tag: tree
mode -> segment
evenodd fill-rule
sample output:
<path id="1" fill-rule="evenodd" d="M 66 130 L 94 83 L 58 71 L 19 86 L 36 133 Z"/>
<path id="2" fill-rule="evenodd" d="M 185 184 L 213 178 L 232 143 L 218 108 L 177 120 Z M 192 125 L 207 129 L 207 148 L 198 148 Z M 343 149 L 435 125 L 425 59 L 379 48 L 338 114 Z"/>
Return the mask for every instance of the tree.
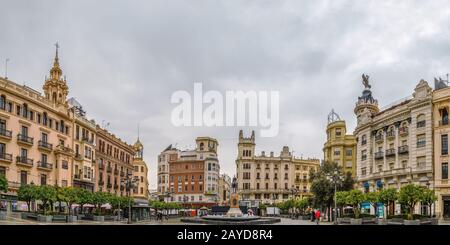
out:
<path id="1" fill-rule="evenodd" d="M 346 200 L 347 204 L 348 204 L 351 206 L 352 206 L 355 218 L 356 219 L 358 219 L 360 215 L 360 204 L 363 200 L 364 202 L 364 195 L 362 191 L 358 190 L 352 190 L 348 192 Z"/>
<path id="2" fill-rule="evenodd" d="M 328 208 L 329 211 L 333 205 L 334 201 L 334 195 L 335 187 L 334 182 L 330 180 L 328 176 L 332 176 L 336 179 L 340 179 L 342 181 L 338 181 L 336 187 L 337 191 L 348 191 L 353 189 L 354 180 L 351 175 L 351 173 L 344 172 L 341 166 L 334 162 L 324 162 L 324 163 L 318 172 L 310 171 L 310 175 L 312 182 L 311 187 L 311 191 L 314 195 L 313 204 L 314 207 L 322 208 Z M 327 216 L 331 218 L 331 215 Z"/>
<path id="3" fill-rule="evenodd" d="M 85 204 L 92 204 L 93 202 L 92 197 L 93 199 L 93 193 L 85 189 L 81 188 L 76 188 L 75 190 L 77 198 L 77 202 L 80 206 L 81 213 L 83 213 L 83 208 Z"/>
<path id="4" fill-rule="evenodd" d="M 423 189 L 423 191 L 422 195 L 421 200 L 420 200 L 423 205 L 427 205 L 429 208 L 430 213 L 430 217 L 432 217 L 432 206 L 437 200 L 437 196 L 435 195 L 435 191 L 430 189 Z"/>
<path id="5" fill-rule="evenodd" d="M 305 214 L 305 210 L 308 208 L 309 204 L 309 200 L 308 199 L 310 198 L 302 198 L 304 199 L 299 199 L 295 201 L 295 206 L 294 204 L 295 208 L 296 208 L 300 210 L 301 215 L 304 215 Z"/>
<path id="6" fill-rule="evenodd" d="M 365 201 L 369 202 L 374 209 L 375 210 L 375 214 L 377 214 L 377 204 L 379 201 L 380 193 L 377 191 L 373 192 L 369 192 L 365 194 L 364 195 L 364 201 Z"/>
<path id="7" fill-rule="evenodd" d="M 37 197 L 36 199 L 41 200 L 43 208 L 43 211 L 44 215 L 48 214 L 48 204 L 49 204 L 55 201 L 56 199 L 57 192 L 55 187 L 47 185 L 41 185 L 43 186 L 38 186 Z"/>
<path id="8" fill-rule="evenodd" d="M 386 189 L 382 189 L 379 194 L 379 201 L 388 209 L 390 204 L 395 202 L 398 198 L 398 193 L 396 189 L 394 188 L 388 188 Z"/>
<path id="9" fill-rule="evenodd" d="M 2 192 L 6 193 L 8 190 L 8 182 L 6 178 L 3 174 L 0 174 L 0 192 Z"/>
<path id="10" fill-rule="evenodd" d="M 336 193 L 336 204 L 342 211 L 343 209 L 343 207 L 348 204 L 347 201 L 348 191 L 341 191 Z"/>
<path id="11" fill-rule="evenodd" d="M 37 186 L 33 185 L 35 184 L 32 184 L 28 185 L 21 185 L 18 190 L 17 194 L 20 201 L 25 201 L 28 207 L 28 212 L 31 212 L 31 202 L 35 201 L 38 194 L 38 191 Z"/>
<path id="12" fill-rule="evenodd" d="M 102 192 L 98 191 L 100 192 L 95 192 L 92 197 L 92 204 L 96 207 L 96 211 L 97 215 L 101 215 L 102 214 L 101 207 L 104 204 L 108 203 L 109 199 L 110 201 L 111 194 L 107 192 Z"/>
<path id="13" fill-rule="evenodd" d="M 424 188 L 420 186 L 413 184 L 408 184 L 408 185 L 401 187 L 398 199 L 399 203 L 407 207 L 409 211 L 407 217 L 408 220 L 412 220 L 414 216 L 414 208 L 417 203 L 421 201 L 423 193 Z"/>
<path id="14" fill-rule="evenodd" d="M 66 203 L 68 208 L 68 214 L 71 215 L 71 213 L 72 207 L 74 203 L 78 202 L 79 199 L 77 195 L 78 191 L 78 188 L 74 187 L 61 187 L 59 190 L 59 196 L 60 200 Z"/>

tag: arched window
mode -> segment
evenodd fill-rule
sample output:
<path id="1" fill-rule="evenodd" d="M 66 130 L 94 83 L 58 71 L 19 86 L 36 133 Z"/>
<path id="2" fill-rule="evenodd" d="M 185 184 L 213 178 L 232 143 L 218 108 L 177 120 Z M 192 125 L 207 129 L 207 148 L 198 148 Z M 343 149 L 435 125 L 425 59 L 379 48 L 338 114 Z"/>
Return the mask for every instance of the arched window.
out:
<path id="1" fill-rule="evenodd" d="M 200 150 L 203 151 L 204 149 L 204 144 L 202 141 L 200 144 Z"/>
<path id="2" fill-rule="evenodd" d="M 57 96 L 56 92 L 53 92 L 52 97 L 53 102 L 56 102 L 57 100 Z"/>
<path id="3" fill-rule="evenodd" d="M 425 115 L 423 114 L 421 114 L 417 116 L 417 128 L 425 127 L 426 122 Z"/>

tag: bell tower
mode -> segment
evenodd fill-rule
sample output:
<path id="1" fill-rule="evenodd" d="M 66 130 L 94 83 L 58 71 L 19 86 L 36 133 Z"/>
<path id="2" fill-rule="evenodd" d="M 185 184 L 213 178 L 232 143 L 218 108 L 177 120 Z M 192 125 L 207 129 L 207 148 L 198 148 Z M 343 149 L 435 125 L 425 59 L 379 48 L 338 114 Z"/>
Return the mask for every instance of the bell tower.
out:
<path id="1" fill-rule="evenodd" d="M 43 88 L 46 99 L 50 100 L 56 105 L 63 105 L 67 106 L 67 102 L 68 88 L 67 84 L 66 79 L 62 77 L 62 71 L 59 64 L 59 59 L 58 55 L 59 47 L 58 43 L 55 44 L 56 50 L 53 66 L 50 71 L 50 77 L 45 79 L 45 82 Z"/>

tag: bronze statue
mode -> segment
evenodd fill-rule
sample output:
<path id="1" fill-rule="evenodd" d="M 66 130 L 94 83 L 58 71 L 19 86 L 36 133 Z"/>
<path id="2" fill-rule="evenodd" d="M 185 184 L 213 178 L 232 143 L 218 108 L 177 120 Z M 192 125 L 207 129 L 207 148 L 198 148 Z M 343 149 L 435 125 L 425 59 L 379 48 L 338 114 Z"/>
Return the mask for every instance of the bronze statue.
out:
<path id="1" fill-rule="evenodd" d="M 231 186 L 232 188 L 232 193 L 235 193 L 233 194 L 237 193 L 237 180 L 236 176 L 234 176 L 232 182 Z"/>
<path id="2" fill-rule="evenodd" d="M 364 74 L 362 74 L 362 76 L 363 82 L 362 82 L 366 89 L 370 89 L 371 87 L 371 85 L 369 83 L 369 76 Z"/>

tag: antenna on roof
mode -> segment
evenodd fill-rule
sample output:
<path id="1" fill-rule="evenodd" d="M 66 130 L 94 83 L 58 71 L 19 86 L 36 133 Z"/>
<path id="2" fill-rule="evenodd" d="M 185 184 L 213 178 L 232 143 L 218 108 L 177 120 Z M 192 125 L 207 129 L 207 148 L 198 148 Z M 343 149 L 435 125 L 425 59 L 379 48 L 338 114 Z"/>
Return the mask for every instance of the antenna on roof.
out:
<path id="1" fill-rule="evenodd" d="M 8 79 L 7 74 L 8 67 L 8 63 L 10 60 L 11 59 L 7 58 L 5 60 L 5 79 Z"/>

